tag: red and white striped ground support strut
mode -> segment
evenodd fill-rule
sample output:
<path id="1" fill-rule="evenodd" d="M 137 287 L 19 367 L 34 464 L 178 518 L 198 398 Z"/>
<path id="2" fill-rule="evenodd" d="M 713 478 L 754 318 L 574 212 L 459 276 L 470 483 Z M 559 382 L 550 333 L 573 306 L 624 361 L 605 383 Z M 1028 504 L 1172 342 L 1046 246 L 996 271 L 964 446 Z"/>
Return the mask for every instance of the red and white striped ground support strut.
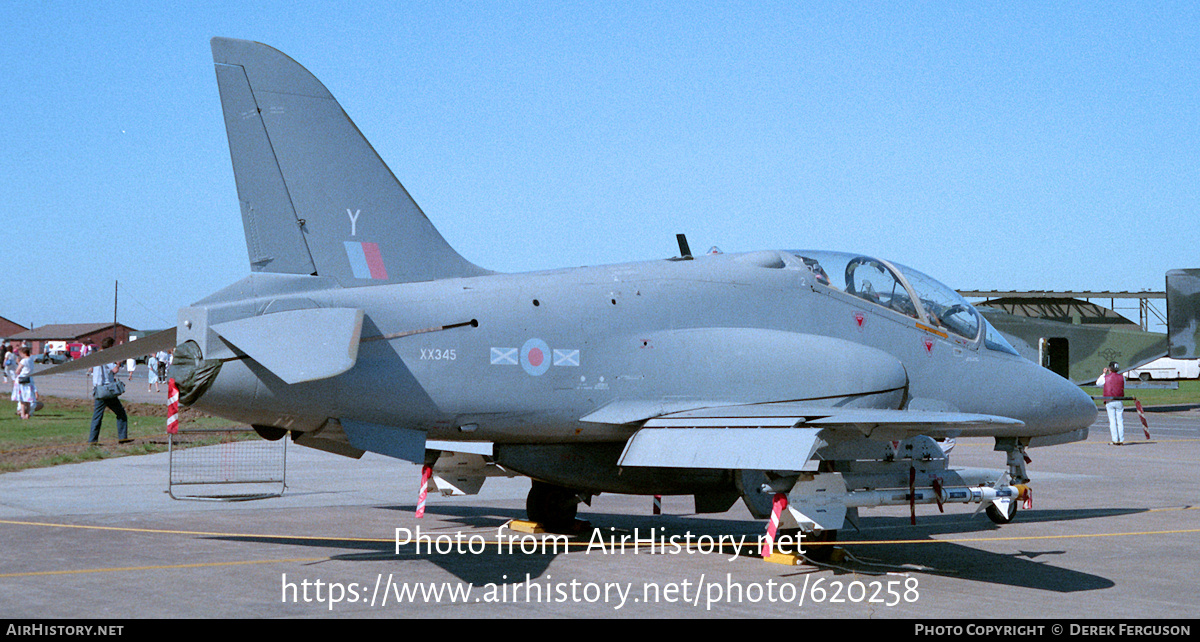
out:
<path id="1" fill-rule="evenodd" d="M 167 433 L 173 435 L 177 434 L 178 430 L 178 410 L 179 392 L 174 378 L 168 379 L 168 404 Z"/>
<path id="2" fill-rule="evenodd" d="M 415 518 L 422 518 L 425 512 L 425 507 L 426 503 L 428 482 L 432 474 L 432 467 L 429 465 L 423 465 L 422 470 L 421 484 Z"/>
<path id="3" fill-rule="evenodd" d="M 653 495 L 653 515 L 662 515 L 662 495 Z"/>
<path id="4" fill-rule="evenodd" d="M 774 496 L 771 517 L 767 529 L 766 537 L 761 552 L 762 558 L 768 558 L 772 553 L 773 545 L 778 529 L 782 512 L 787 507 L 788 502 L 786 493 L 778 493 Z"/>
<path id="5" fill-rule="evenodd" d="M 1148 441 L 1151 439 L 1148 429 L 1148 425 L 1141 402 L 1139 400 L 1135 400 L 1135 406 L 1140 419 L 1143 426 L 1145 437 Z"/>

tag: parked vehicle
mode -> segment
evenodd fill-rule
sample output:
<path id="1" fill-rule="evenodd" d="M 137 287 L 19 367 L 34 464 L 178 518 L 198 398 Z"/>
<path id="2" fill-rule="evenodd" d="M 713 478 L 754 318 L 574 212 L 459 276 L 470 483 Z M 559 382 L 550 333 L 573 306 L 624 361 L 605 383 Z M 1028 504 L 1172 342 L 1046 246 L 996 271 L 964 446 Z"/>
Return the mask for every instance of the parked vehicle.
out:
<path id="1" fill-rule="evenodd" d="M 64 352 L 54 351 L 56 352 L 40 353 L 32 356 L 34 362 L 40 364 L 57 364 L 64 363 L 71 360 L 70 355 Z"/>
<path id="2" fill-rule="evenodd" d="M 1163 357 L 1144 365 L 1130 370 L 1124 373 L 1127 379 L 1138 379 L 1142 381 L 1159 380 L 1193 379 L 1200 378 L 1200 360 L 1185 360 Z"/>

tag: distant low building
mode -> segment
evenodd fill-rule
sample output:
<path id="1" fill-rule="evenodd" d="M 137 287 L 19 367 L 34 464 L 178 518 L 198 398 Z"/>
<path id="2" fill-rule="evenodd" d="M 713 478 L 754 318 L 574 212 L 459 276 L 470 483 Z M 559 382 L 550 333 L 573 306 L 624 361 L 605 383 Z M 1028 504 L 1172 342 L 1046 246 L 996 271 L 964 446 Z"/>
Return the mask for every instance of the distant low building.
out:
<path id="1" fill-rule="evenodd" d="M 0 317 L 0 338 L 4 337 L 8 337 L 12 335 L 27 331 L 28 328 L 3 317 Z"/>
<path id="2" fill-rule="evenodd" d="M 105 337 L 113 337 L 117 344 L 123 343 L 129 340 L 129 334 L 135 330 L 123 324 L 109 323 L 53 324 L 18 332 L 4 337 L 15 345 L 29 343 L 32 353 L 37 354 L 43 352 L 47 342 L 54 341 L 85 344 L 91 341 L 98 347 Z"/>

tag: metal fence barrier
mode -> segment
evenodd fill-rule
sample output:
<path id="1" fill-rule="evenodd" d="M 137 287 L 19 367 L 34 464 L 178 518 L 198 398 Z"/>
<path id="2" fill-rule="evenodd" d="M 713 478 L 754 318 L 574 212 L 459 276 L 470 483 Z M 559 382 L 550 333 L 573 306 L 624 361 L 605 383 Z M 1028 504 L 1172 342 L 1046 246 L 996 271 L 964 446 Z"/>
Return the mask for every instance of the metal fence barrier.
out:
<path id="1" fill-rule="evenodd" d="M 231 428 L 217 429 L 180 429 L 175 435 L 169 435 L 169 477 L 168 494 L 174 500 L 242 501 L 280 496 L 286 488 L 286 464 L 287 438 L 269 442 L 257 436 L 251 428 Z"/>

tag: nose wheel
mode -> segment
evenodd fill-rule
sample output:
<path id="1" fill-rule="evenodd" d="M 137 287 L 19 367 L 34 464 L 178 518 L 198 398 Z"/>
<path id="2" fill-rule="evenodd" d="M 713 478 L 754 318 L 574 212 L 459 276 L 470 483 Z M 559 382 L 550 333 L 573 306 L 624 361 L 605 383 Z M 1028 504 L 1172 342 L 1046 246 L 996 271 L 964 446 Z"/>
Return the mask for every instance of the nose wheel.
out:
<path id="1" fill-rule="evenodd" d="M 986 506 L 985 511 L 986 515 L 995 523 L 1001 525 L 1008 524 L 1013 520 L 1017 512 L 1019 502 L 1007 499 L 993 501 Z"/>

